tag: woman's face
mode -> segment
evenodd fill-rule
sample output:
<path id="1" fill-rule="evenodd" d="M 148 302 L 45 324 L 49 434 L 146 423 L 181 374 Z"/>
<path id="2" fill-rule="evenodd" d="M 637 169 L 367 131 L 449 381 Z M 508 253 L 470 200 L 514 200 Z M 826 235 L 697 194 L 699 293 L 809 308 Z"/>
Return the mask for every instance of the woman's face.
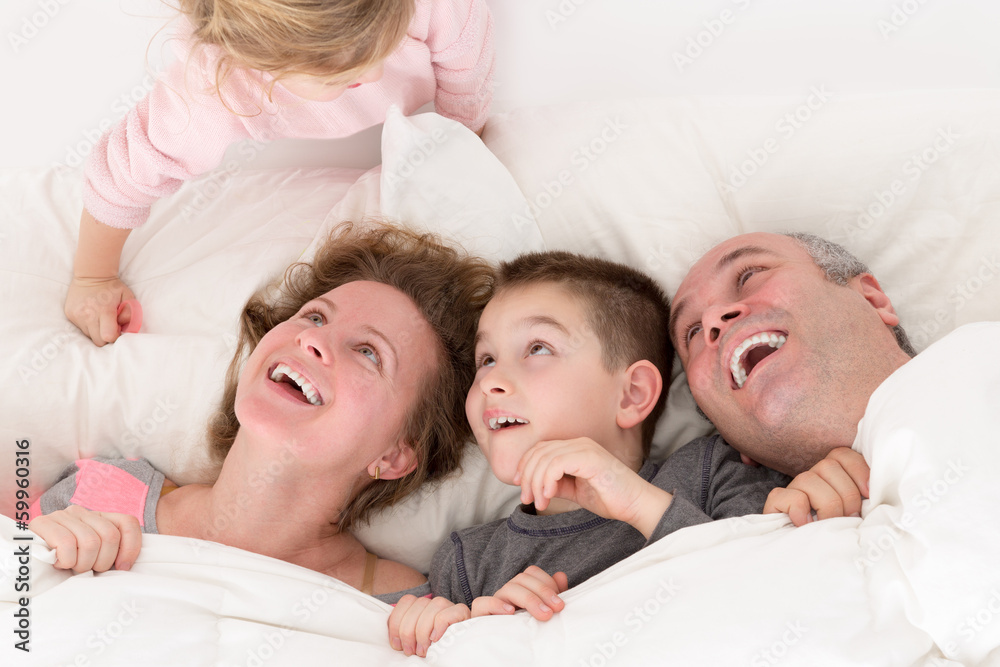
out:
<path id="1" fill-rule="evenodd" d="M 435 372 L 437 356 L 434 331 L 409 297 L 394 288 L 378 282 L 358 281 L 345 284 L 304 305 L 299 312 L 267 333 L 250 356 L 238 383 L 235 408 L 241 427 L 313 464 L 312 469 L 318 473 L 331 465 L 343 472 L 360 472 L 385 451 L 401 442 L 405 421 L 428 374 Z"/>

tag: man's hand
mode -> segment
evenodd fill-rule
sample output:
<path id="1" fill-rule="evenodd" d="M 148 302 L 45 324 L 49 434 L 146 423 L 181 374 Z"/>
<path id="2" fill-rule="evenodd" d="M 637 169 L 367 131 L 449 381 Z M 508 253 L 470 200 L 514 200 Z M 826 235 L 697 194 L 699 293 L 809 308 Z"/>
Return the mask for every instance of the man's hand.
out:
<path id="1" fill-rule="evenodd" d="M 531 565 L 524 572 L 517 575 L 492 596 L 484 596 L 474 599 L 472 607 L 472 617 L 512 614 L 518 609 L 525 609 L 538 621 L 546 621 L 564 608 L 565 604 L 557 595 L 568 589 L 568 579 L 565 573 L 557 572 L 552 577 L 539 567 Z"/>
<path id="2" fill-rule="evenodd" d="M 108 571 L 113 564 L 117 570 L 128 570 L 135 561 L 141 548 L 141 528 L 137 519 L 131 515 L 92 511 L 72 504 L 68 508 L 37 517 L 28 526 L 56 552 L 55 567 L 80 573 L 92 570 L 97 573 Z"/>
<path id="3" fill-rule="evenodd" d="M 846 516 L 860 516 L 862 499 L 869 497 L 869 466 L 861 454 L 847 447 L 837 447 L 809 470 L 796 476 L 786 488 L 776 488 L 771 491 L 764 506 L 763 513 L 787 513 L 795 526 L 800 526 L 811 521 L 813 509 L 819 519 Z"/>
<path id="4" fill-rule="evenodd" d="M 430 598 L 424 597 L 418 598 L 412 595 L 406 595 L 400 599 L 390 614 L 388 621 L 388 631 L 390 644 L 394 650 L 400 650 L 407 656 L 416 655 L 424 658 L 430 645 L 440 639 L 450 625 L 470 618 L 470 610 L 466 605 L 453 603 L 443 597 Z"/>

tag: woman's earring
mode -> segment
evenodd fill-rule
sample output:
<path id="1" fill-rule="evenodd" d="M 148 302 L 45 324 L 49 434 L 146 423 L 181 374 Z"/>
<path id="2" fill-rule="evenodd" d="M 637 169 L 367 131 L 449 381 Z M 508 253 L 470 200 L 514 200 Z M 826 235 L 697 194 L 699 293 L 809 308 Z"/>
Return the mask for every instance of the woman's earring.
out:
<path id="1" fill-rule="evenodd" d="M 378 481 L 380 477 L 380 470 L 379 466 L 376 466 L 374 475 L 370 475 L 370 478 L 376 481 Z"/>

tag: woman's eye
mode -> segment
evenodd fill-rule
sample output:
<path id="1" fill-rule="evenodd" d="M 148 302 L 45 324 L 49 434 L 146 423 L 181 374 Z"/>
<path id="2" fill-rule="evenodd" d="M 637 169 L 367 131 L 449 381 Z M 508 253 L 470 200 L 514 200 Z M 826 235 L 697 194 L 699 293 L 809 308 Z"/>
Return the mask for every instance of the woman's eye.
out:
<path id="1" fill-rule="evenodd" d="M 325 320 L 321 313 L 315 312 L 310 312 L 303 315 L 312 322 L 318 327 L 325 325 Z"/>
<path id="2" fill-rule="evenodd" d="M 685 343 L 689 343 L 701 330 L 701 323 L 695 323 L 688 327 L 685 333 L 684 339 Z"/>
<path id="3" fill-rule="evenodd" d="M 535 343 L 530 346 L 529 351 L 529 356 L 546 355 L 551 355 L 552 351 L 543 343 Z"/>
<path id="4" fill-rule="evenodd" d="M 357 349 L 361 354 L 373 362 L 376 366 L 380 366 L 380 358 L 376 350 L 372 346 L 368 345 L 364 345 Z"/>

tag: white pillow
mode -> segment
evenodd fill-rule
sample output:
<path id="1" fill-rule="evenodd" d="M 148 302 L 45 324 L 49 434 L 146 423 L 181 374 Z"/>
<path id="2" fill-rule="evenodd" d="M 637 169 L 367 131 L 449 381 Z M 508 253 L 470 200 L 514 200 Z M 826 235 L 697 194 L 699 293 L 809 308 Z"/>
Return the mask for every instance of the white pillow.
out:
<path id="1" fill-rule="evenodd" d="M 753 231 L 809 231 L 843 244 L 869 265 L 892 300 L 918 350 L 963 323 L 1000 318 L 1000 170 L 1000 91 L 913 92 L 850 97 L 832 94 L 820 86 L 798 97 L 690 98 L 637 99 L 518 109 L 490 118 L 483 139 L 508 168 L 533 208 L 539 228 L 548 247 L 598 254 L 648 271 L 673 294 L 691 264 L 713 245 L 733 235 Z M 663 456 L 712 427 L 695 414 L 693 401 L 677 364 L 665 414 L 659 422 L 653 452 Z"/>

